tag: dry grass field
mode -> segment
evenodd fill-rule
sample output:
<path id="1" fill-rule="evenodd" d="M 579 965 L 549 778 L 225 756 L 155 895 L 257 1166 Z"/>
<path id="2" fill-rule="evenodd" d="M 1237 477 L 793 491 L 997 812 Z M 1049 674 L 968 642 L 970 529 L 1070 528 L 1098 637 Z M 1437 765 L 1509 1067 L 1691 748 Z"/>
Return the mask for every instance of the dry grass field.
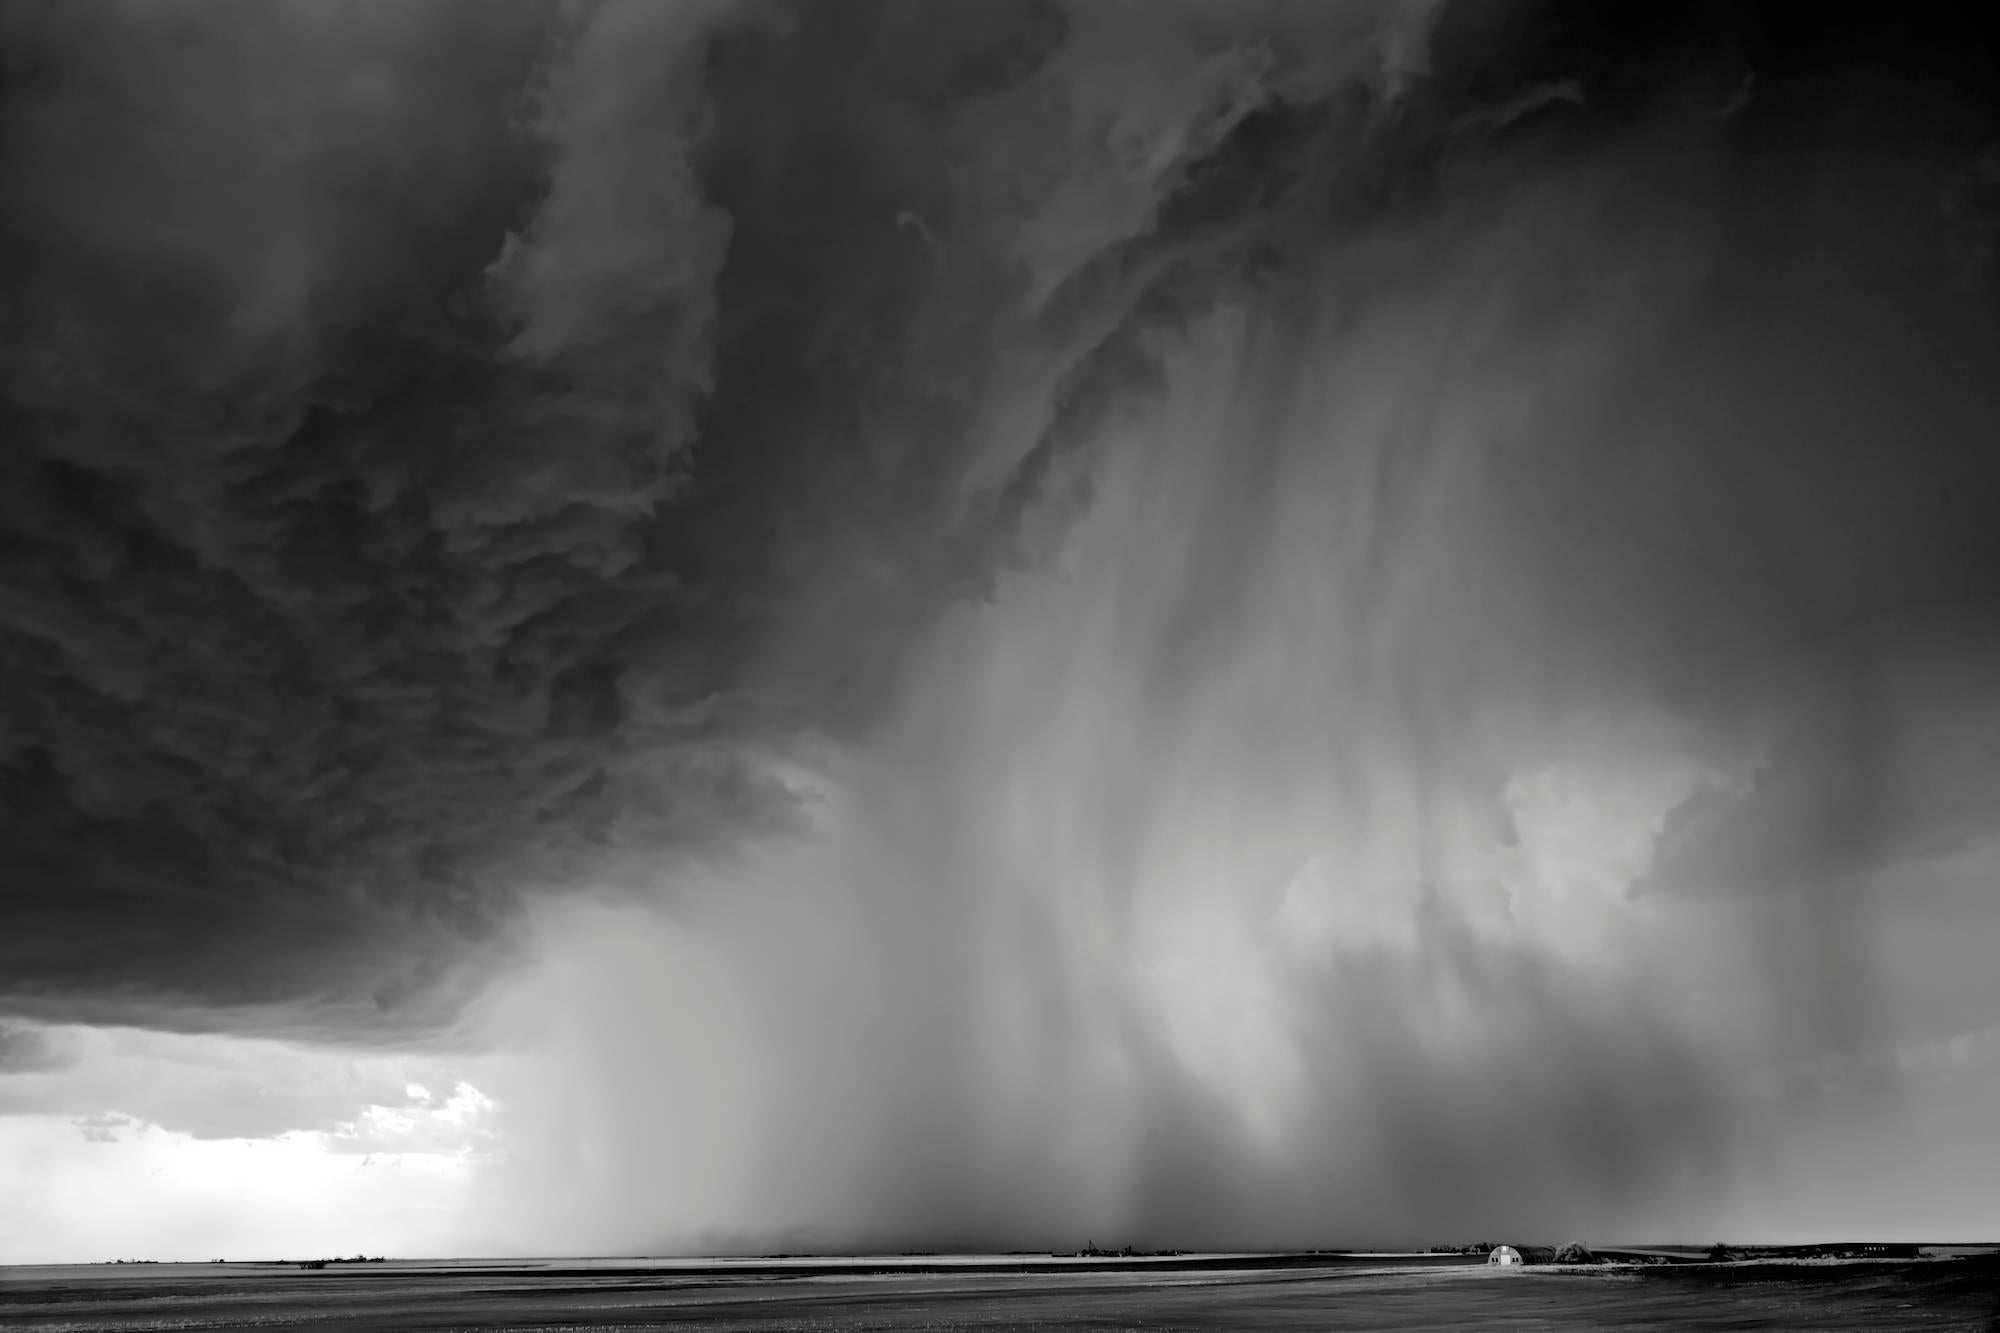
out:
<path id="1" fill-rule="evenodd" d="M 104 1330 L 335 1328 L 346 1330 L 587 1329 L 837 1330 L 1110 1329 L 1423 1330 L 1676 1329 L 2000 1330 L 2000 1256 L 1984 1254 L 1905 1261 L 1778 1261 L 1638 1267 L 1496 1269 L 1457 1258 L 1424 1261 L 1402 1256 L 1281 1256 L 1112 1262 L 1012 1260 L 745 1262 L 392 1262 L 305 1270 L 293 1264 L 133 1265 L 0 1270 L 0 1329 L 10 1333 Z"/>

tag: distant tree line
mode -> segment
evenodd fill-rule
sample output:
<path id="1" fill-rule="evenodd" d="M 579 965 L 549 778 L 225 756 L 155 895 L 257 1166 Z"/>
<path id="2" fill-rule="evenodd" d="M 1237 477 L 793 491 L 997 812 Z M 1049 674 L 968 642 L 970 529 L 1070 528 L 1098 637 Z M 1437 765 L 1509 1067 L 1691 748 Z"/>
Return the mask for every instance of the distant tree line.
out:
<path id="1" fill-rule="evenodd" d="M 297 1266 L 302 1269 L 323 1269 L 331 1265 L 374 1263 L 386 1262 L 385 1256 L 370 1257 L 359 1254 L 351 1258 L 334 1258 L 299 1261 Z"/>

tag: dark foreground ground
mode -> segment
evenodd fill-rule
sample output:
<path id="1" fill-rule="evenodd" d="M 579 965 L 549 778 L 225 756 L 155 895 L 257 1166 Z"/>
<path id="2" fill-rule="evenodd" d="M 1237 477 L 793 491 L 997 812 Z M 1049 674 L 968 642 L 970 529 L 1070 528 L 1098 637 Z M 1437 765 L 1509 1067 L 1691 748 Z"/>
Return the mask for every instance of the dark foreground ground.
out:
<path id="1" fill-rule="evenodd" d="M 1646 1267 L 1497 1269 L 1452 1258 L 1304 1256 L 1119 1262 L 976 1261 L 684 1264 L 629 1262 L 470 1264 L 360 1264 L 307 1272 L 294 1266 L 240 1264 L 0 1269 L 0 1331 L 280 1328 L 590 1330 L 672 1327 L 721 1330 L 1206 1329 L 1391 1329 L 1395 1330 L 1692 1329 L 1986 1330 L 2000 1333 L 2000 1255 L 1894 1262 L 1748 1263 Z"/>

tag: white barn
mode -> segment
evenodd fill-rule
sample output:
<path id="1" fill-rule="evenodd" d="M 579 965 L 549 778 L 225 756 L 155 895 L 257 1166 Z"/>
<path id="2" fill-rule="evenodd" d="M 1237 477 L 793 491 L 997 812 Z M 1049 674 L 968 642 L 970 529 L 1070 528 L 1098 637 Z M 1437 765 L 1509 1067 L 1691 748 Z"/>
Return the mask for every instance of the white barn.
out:
<path id="1" fill-rule="evenodd" d="M 1517 1266 L 1525 1262 L 1521 1253 L 1514 1247 L 1502 1244 L 1495 1247 L 1488 1255 L 1488 1263 L 1494 1265 Z"/>

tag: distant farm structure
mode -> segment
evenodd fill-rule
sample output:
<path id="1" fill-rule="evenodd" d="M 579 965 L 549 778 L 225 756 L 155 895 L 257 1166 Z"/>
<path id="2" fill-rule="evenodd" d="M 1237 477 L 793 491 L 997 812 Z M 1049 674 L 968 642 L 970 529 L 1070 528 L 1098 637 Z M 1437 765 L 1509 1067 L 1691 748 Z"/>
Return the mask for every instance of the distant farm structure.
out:
<path id="1" fill-rule="evenodd" d="M 1511 1245 L 1496 1245 L 1489 1253 L 1487 1261 L 1490 1265 L 1513 1266 L 1520 1265 L 1525 1262 L 1520 1252 Z"/>

